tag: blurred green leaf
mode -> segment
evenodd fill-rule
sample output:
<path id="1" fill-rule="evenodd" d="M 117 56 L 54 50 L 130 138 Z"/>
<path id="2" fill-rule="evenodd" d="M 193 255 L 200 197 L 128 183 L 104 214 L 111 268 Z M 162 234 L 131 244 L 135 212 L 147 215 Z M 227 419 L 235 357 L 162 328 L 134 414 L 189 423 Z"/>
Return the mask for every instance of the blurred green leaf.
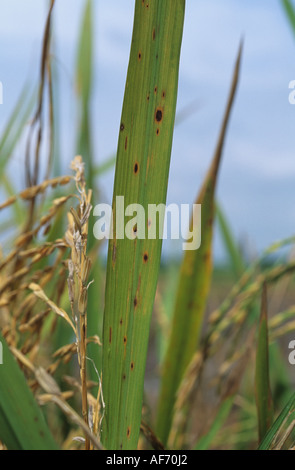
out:
<path id="1" fill-rule="evenodd" d="M 0 367 L 0 440 L 6 445 L 9 450 L 57 450 L 57 446 L 47 426 L 43 415 L 31 391 L 26 382 L 25 378 L 2 336 L 0 334 L 0 343 L 3 347 L 3 363 Z"/>
<path id="2" fill-rule="evenodd" d="M 0 181 L 3 179 L 5 170 L 8 162 L 19 139 L 23 132 L 33 108 L 36 97 L 36 93 L 31 94 L 27 85 L 26 84 L 14 108 L 0 139 L 0 152 L 1 156 L 0 163 Z"/>
<path id="3" fill-rule="evenodd" d="M 258 418 L 258 427 L 259 441 L 260 443 L 273 423 L 273 404 L 270 386 L 269 363 L 269 348 L 268 333 L 267 304 L 267 298 L 266 283 L 263 287 L 261 306 L 261 310 L 256 357 L 255 383 L 256 395 L 256 399 Z"/>
<path id="4" fill-rule="evenodd" d="M 269 450 L 273 447 L 279 436 L 282 432 L 285 425 L 288 420 L 294 418 L 295 408 L 295 393 L 294 393 L 287 404 L 274 423 L 267 433 L 263 440 L 259 446 L 258 450 Z"/>
<path id="5" fill-rule="evenodd" d="M 184 255 L 177 292 L 171 334 L 164 364 L 157 419 L 157 432 L 161 441 L 166 446 L 172 422 L 173 412 L 177 391 L 186 370 L 196 350 L 200 336 L 211 278 L 212 239 L 215 204 L 215 190 L 225 137 L 238 82 L 242 48 L 240 48 L 235 66 L 230 93 L 214 157 L 195 204 L 201 204 L 202 209 L 201 222 L 201 246 L 196 250 L 187 250 Z M 192 221 L 190 231 L 192 232 Z"/>
<path id="6" fill-rule="evenodd" d="M 282 0 L 282 2 L 283 8 L 284 8 L 294 33 L 295 33 L 295 7 L 292 2 L 291 0 Z"/>
<path id="7" fill-rule="evenodd" d="M 93 156 L 91 136 L 90 106 L 91 102 L 93 71 L 93 4 L 92 0 L 87 0 L 85 4 L 85 8 L 81 26 L 80 36 L 78 45 L 78 49 L 76 71 L 76 86 L 79 99 L 79 124 L 77 150 L 78 154 L 82 155 L 86 165 L 87 175 L 87 184 L 89 188 L 94 189 L 93 178 Z"/>
<path id="8" fill-rule="evenodd" d="M 209 431 L 199 440 L 194 450 L 208 450 L 218 432 L 222 427 L 226 421 L 229 415 L 233 405 L 234 397 L 229 397 L 221 404 L 216 416 L 211 426 Z"/>
<path id="9" fill-rule="evenodd" d="M 216 215 L 222 237 L 226 250 L 231 268 L 236 278 L 238 278 L 242 275 L 245 270 L 245 264 L 243 258 L 237 245 L 228 222 L 222 209 L 220 205 L 217 201 L 215 207 L 216 211 Z"/>

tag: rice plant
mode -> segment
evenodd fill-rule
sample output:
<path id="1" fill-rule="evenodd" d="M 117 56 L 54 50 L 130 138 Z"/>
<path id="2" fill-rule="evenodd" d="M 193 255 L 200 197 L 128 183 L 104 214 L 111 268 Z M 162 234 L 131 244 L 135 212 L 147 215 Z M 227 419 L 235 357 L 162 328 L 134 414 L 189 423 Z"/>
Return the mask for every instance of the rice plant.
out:
<path id="1" fill-rule="evenodd" d="M 75 77 L 77 109 L 77 135 L 73 137 L 76 152 L 67 171 L 63 167 L 58 146 L 58 103 L 56 92 L 58 81 L 53 62 L 55 0 L 50 1 L 40 51 L 40 73 L 37 91 L 24 88 L 0 139 L 0 174 L 1 194 L 6 195 L 0 203 L 2 246 L 0 257 L 0 449 L 126 450 L 294 449 L 295 400 L 289 370 L 281 350 L 295 330 L 293 235 L 275 243 L 249 263 L 241 253 L 216 195 L 217 181 L 222 178 L 221 160 L 226 159 L 225 138 L 230 136 L 232 113 L 238 97 L 245 43 L 239 46 L 220 132 L 211 164 L 200 188 L 196 188 L 196 203 L 202 206 L 201 220 L 191 217 L 189 231 L 200 230 L 201 244 L 197 250 L 185 251 L 183 257 L 175 262 L 161 260 L 162 238 L 148 214 L 148 205 L 165 205 L 166 201 L 174 129 L 178 124 L 176 110 L 182 41 L 185 22 L 185 0 L 136 0 L 131 45 L 116 155 L 97 167 L 94 157 L 91 111 L 93 85 L 94 17 L 92 0 L 86 0 L 77 47 Z M 114 166 L 115 170 L 113 193 L 113 237 L 108 242 L 107 259 L 105 263 L 102 249 L 105 242 L 94 237 L 93 207 L 100 196 L 100 185 L 106 172 Z M 24 155 L 25 188 L 14 187 L 9 171 L 10 157 L 25 136 Z M 212 239 L 217 228 L 221 231 L 228 259 L 227 267 L 214 266 Z M 130 237 L 123 236 L 116 216 L 120 210 L 118 197 L 124 197 L 125 205 L 133 207 L 126 226 Z M 144 210 L 144 234 L 154 230 L 157 237 L 142 236 L 133 212 L 139 204 Z M 282 2 L 292 22 L 292 4 Z M 288 256 L 279 256 L 281 248 L 289 248 Z M 44 137 L 45 129 L 49 129 L 49 140 Z"/>

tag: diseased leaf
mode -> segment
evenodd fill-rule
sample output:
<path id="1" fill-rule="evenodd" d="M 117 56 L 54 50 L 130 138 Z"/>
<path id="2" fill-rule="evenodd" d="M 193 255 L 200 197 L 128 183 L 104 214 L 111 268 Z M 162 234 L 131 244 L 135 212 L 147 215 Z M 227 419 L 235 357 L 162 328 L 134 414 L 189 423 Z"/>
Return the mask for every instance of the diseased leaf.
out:
<path id="1" fill-rule="evenodd" d="M 160 263 L 162 241 L 159 237 L 155 239 L 148 238 L 148 204 L 165 204 L 166 198 L 178 84 L 178 71 L 183 29 L 185 0 L 168 1 L 164 0 L 136 0 L 135 5 L 135 12 L 132 42 L 120 129 L 116 166 L 113 206 L 114 220 L 114 238 L 109 243 L 103 338 L 103 395 L 106 406 L 104 419 L 102 423 L 102 438 L 104 446 L 109 449 L 136 449 L 139 435 L 146 359 L 150 323 Z M 132 240 L 126 238 L 120 239 L 118 234 L 119 228 L 116 223 L 116 215 L 119 209 L 116 203 L 116 196 L 124 196 L 124 205 L 139 204 L 144 208 L 146 238 L 142 239 L 136 237 Z"/>

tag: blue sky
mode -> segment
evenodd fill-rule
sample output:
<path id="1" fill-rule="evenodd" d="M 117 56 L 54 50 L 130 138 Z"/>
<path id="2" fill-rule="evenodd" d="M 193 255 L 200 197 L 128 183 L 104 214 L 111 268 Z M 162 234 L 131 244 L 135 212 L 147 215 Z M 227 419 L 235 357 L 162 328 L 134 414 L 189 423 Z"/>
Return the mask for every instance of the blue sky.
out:
<path id="1" fill-rule="evenodd" d="M 167 203 L 192 203 L 212 157 L 229 88 L 233 66 L 241 37 L 245 40 L 241 80 L 226 142 L 218 187 L 218 196 L 237 238 L 248 242 L 254 251 L 260 251 L 273 241 L 293 234 L 295 227 L 295 150 L 294 139 L 295 107 L 288 103 L 288 83 L 295 78 L 295 41 L 278 0 L 187 0 L 179 85 L 178 111 L 193 102 L 197 104 L 196 113 L 175 129 Z M 116 148 L 132 29 L 134 0 L 95 0 L 95 85 L 93 99 L 93 134 L 97 162 L 104 161 Z M 0 108 L 0 126 L 1 130 L 26 79 L 37 80 L 40 55 L 40 45 L 48 2 L 37 0 L 0 0 L 0 78 L 4 87 L 4 103 Z M 73 74 L 78 33 L 84 1 L 57 0 L 55 13 L 56 61 L 60 77 L 60 92 L 62 108 L 62 158 L 66 167 L 73 156 L 74 148 L 73 136 L 76 128 Z M 113 177 L 112 171 L 101 183 L 105 202 L 111 201 Z M 13 166 L 19 170 L 23 161 L 23 147 L 20 142 L 13 157 Z M 215 256 L 222 257 L 222 247 L 218 234 L 215 238 Z M 167 252 L 171 246 L 168 241 L 164 248 Z"/>

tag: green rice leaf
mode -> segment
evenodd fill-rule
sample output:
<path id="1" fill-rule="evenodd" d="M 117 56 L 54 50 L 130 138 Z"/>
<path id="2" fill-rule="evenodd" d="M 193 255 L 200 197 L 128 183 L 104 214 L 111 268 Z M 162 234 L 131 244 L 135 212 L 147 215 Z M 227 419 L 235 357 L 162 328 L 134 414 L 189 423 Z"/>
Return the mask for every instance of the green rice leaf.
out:
<path id="1" fill-rule="evenodd" d="M 173 412 L 177 391 L 187 368 L 197 348 L 203 322 L 203 317 L 206 305 L 211 278 L 212 264 L 211 266 L 213 225 L 215 208 L 215 190 L 226 132 L 238 82 L 242 48 L 240 48 L 236 63 L 228 102 L 215 154 L 212 163 L 195 204 L 201 204 L 202 209 L 201 222 L 201 244 L 199 249 L 186 251 L 183 259 L 177 293 L 172 324 L 172 330 L 164 364 L 157 420 L 157 432 L 161 441 L 166 446 L 172 423 Z"/>
<path id="2" fill-rule="evenodd" d="M 268 450 L 272 449 L 272 448 L 282 432 L 285 425 L 288 420 L 294 418 L 295 410 L 295 393 L 294 393 L 287 404 L 274 423 L 267 433 L 263 440 L 259 446 L 258 450 Z"/>
<path id="3" fill-rule="evenodd" d="M 0 344 L 3 355 L 0 367 L 0 439 L 6 446 L 10 450 L 57 450 L 58 448 L 48 428 L 43 415 L 31 391 L 26 382 L 25 378 L 2 336 L 0 334 Z"/>
<path id="4" fill-rule="evenodd" d="M 269 359 L 268 323 L 267 314 L 267 297 L 266 284 L 264 284 L 262 296 L 260 322 L 259 327 L 256 360 L 255 380 L 256 394 L 256 399 L 258 418 L 258 422 L 259 442 L 261 442 L 267 431 L 271 426 L 273 422 L 273 405 L 270 384 Z"/>

